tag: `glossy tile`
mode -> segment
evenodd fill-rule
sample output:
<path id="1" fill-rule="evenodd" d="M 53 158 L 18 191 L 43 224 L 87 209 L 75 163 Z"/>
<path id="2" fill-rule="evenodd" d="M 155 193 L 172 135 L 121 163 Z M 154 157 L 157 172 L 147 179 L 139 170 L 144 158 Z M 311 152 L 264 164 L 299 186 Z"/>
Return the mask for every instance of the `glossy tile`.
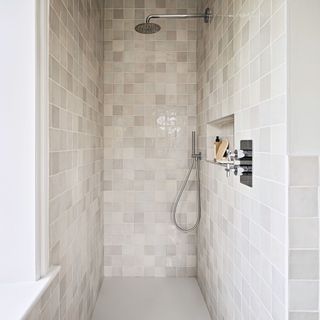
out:
<path id="1" fill-rule="evenodd" d="M 160 20 L 161 31 L 153 35 L 143 35 L 134 31 L 134 26 L 142 21 L 145 15 L 158 11 L 165 12 L 194 12 L 196 8 L 196 1 L 125 1 L 106 3 L 105 18 L 105 56 L 109 63 L 105 63 L 104 76 L 105 154 L 104 175 L 104 220 L 105 234 L 104 239 L 105 253 L 104 276 L 196 276 L 196 233 L 184 234 L 176 230 L 171 219 L 171 207 L 177 192 L 190 165 L 191 143 L 191 131 L 196 129 L 196 36 L 197 24 L 195 20 Z M 191 225 L 196 220 L 196 195 L 194 185 L 194 173 L 178 208 L 178 218 L 183 225 Z"/>

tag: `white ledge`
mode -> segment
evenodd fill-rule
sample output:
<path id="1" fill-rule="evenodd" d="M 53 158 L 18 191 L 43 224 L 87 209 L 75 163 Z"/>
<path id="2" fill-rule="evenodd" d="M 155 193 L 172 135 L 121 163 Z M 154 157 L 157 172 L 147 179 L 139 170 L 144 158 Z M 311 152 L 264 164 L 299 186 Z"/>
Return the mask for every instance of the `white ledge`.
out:
<path id="1" fill-rule="evenodd" d="M 60 267 L 56 266 L 51 268 L 46 276 L 37 281 L 31 282 L 24 282 L 8 284 L 0 284 L 0 319 L 18 320 L 22 319 L 29 313 L 45 291 L 56 277 L 60 270 Z"/>

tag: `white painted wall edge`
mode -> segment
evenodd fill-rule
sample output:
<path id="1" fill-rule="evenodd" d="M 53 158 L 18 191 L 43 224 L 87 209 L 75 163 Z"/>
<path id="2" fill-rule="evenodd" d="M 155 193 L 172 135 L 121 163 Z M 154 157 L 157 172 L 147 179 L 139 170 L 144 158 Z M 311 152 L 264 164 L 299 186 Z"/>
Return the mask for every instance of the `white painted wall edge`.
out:
<path id="1" fill-rule="evenodd" d="M 58 275 L 61 268 L 57 266 L 52 268 L 47 275 L 38 281 L 30 282 L 24 282 L 13 284 L 4 284 L 0 285 L 0 319 L 11 319 L 13 320 L 24 319 L 29 313 L 39 300 L 46 290 Z"/>
<path id="2" fill-rule="evenodd" d="M 49 262 L 49 187 L 49 91 L 48 85 L 49 73 L 49 40 L 49 0 L 14 0 L 9 2 L 0 2 L 0 32 L 3 42 L 3 49 L 0 53 L 0 146 L 1 150 L 0 167 L 0 282 L 4 283 L 30 281 L 39 279 L 47 274 Z"/>
<path id="3" fill-rule="evenodd" d="M 36 40 L 37 44 L 36 51 L 36 176 L 36 233 L 36 278 L 39 279 L 47 274 L 49 266 L 49 82 L 49 0 L 36 0 Z"/>
<path id="4" fill-rule="evenodd" d="M 0 147 L 1 151 L 0 164 L 0 279 L 2 283 L 28 281 L 34 281 L 36 277 L 36 250 L 35 246 L 36 228 L 35 214 L 36 208 L 36 180 L 36 150 L 35 132 L 36 124 L 36 45 L 35 29 L 36 31 L 35 0 L 14 0 L 10 1 L 0 1 L 0 35 L 2 43 L 0 53 Z"/>

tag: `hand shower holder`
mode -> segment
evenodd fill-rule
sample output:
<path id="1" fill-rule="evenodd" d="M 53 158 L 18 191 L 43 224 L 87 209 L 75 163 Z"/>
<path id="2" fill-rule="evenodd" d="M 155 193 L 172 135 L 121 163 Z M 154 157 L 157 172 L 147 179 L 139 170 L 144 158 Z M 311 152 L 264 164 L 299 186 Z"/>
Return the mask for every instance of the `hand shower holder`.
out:
<path id="1" fill-rule="evenodd" d="M 195 131 L 192 131 L 192 152 L 191 156 L 192 158 L 197 160 L 201 160 L 201 152 L 196 153 L 195 148 L 196 150 Z"/>
<path id="2" fill-rule="evenodd" d="M 194 159 L 199 160 L 201 160 L 201 152 L 197 153 L 192 153 L 191 157 Z"/>

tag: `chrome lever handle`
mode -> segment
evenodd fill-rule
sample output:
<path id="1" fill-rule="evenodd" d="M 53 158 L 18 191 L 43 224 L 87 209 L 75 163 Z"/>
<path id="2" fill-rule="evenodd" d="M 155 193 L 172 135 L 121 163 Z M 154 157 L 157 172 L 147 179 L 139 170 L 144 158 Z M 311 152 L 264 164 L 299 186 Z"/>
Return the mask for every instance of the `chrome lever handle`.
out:
<path id="1" fill-rule="evenodd" d="M 239 166 L 236 166 L 234 170 L 235 177 L 236 176 L 242 176 L 245 171 L 245 169 Z"/>
<path id="2" fill-rule="evenodd" d="M 230 177 L 232 170 L 234 174 L 236 176 L 242 176 L 244 173 L 245 171 L 246 170 L 238 165 L 227 164 L 225 169 L 226 173 L 226 176 L 229 177 Z"/>
<path id="3" fill-rule="evenodd" d="M 235 158 L 238 159 L 244 158 L 245 156 L 245 152 L 243 150 L 239 149 L 240 150 L 235 150 L 234 155 L 235 153 Z"/>
<path id="4" fill-rule="evenodd" d="M 233 153 L 232 151 L 228 149 L 227 152 L 227 160 L 230 161 L 238 160 L 245 157 L 245 153 L 244 151 L 239 149 L 240 150 L 235 150 Z"/>
<path id="5" fill-rule="evenodd" d="M 238 160 L 245 157 L 245 152 L 242 150 L 235 150 L 234 152 L 228 149 L 227 152 L 227 162 L 225 170 L 226 172 L 226 176 L 229 177 L 230 177 L 232 170 L 234 173 L 234 175 L 238 176 L 242 176 L 245 170 L 244 169 L 240 167 L 240 163 Z"/>

